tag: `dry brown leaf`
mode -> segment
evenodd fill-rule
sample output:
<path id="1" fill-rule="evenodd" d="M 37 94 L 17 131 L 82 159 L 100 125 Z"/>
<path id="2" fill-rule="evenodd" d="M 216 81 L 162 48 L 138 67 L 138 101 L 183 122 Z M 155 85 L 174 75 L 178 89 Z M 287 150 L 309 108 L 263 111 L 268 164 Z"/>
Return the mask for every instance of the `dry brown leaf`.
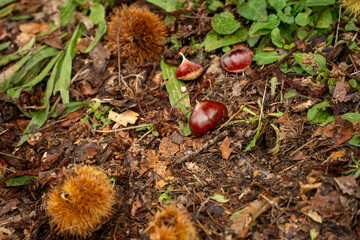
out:
<path id="1" fill-rule="evenodd" d="M 333 97 L 339 101 L 340 102 L 344 102 L 348 101 L 346 97 L 347 93 L 350 89 L 350 86 L 346 83 L 342 81 L 338 81 L 337 83 L 336 81 L 336 86 L 333 93 Z"/>
<path id="2" fill-rule="evenodd" d="M 273 202 L 274 203 L 279 204 L 280 202 L 280 198 L 278 197 L 272 197 L 268 195 L 267 196 L 266 196 L 268 200 L 267 200 L 262 197 L 260 197 L 256 200 L 252 202 L 239 213 L 233 223 L 231 227 L 235 234 L 237 234 L 237 238 L 245 238 L 247 234 L 252 222 L 264 212 L 270 209 L 270 205 L 268 201 L 269 200 Z"/>
<path id="3" fill-rule="evenodd" d="M 322 183 L 305 184 L 304 184 L 300 181 L 299 180 L 300 190 L 300 194 L 304 194 L 312 190 L 319 188 L 322 184 Z"/>
<path id="4" fill-rule="evenodd" d="M 312 210 L 308 211 L 310 212 L 304 212 L 304 214 L 311 218 L 314 221 L 318 223 L 322 223 L 322 217 L 316 212 Z"/>
<path id="5" fill-rule="evenodd" d="M 126 110 L 126 111 L 120 114 L 116 113 L 117 112 L 111 111 L 109 113 L 108 118 L 117 123 L 126 127 L 128 123 L 133 124 L 137 121 L 139 114 L 135 112 L 130 110 Z"/>
<path id="6" fill-rule="evenodd" d="M 342 150 L 334 152 L 332 152 L 330 156 L 323 162 L 323 164 L 326 163 L 331 163 L 337 161 L 347 161 L 344 159 L 343 158 L 345 154 L 345 149 L 342 149 Z"/>
<path id="7" fill-rule="evenodd" d="M 322 188 L 318 188 L 318 189 L 315 195 L 311 201 L 311 205 L 313 209 L 314 210 L 319 213 L 324 217 L 330 217 L 340 215 L 344 213 L 344 209 L 341 203 L 340 198 L 340 194 L 339 192 L 335 190 L 327 193 L 326 195 L 321 195 L 327 192 L 323 184 Z"/>
<path id="8" fill-rule="evenodd" d="M 230 157 L 231 151 L 232 153 L 233 148 L 230 148 L 230 141 L 228 137 L 227 137 L 223 140 L 222 144 L 221 144 L 219 149 L 222 153 L 222 157 L 226 160 Z"/>
<path id="9" fill-rule="evenodd" d="M 175 155 L 179 150 L 179 145 L 174 143 L 169 139 L 171 138 L 164 137 L 161 141 L 159 146 L 159 150 L 160 154 L 166 157 L 170 157 Z"/>

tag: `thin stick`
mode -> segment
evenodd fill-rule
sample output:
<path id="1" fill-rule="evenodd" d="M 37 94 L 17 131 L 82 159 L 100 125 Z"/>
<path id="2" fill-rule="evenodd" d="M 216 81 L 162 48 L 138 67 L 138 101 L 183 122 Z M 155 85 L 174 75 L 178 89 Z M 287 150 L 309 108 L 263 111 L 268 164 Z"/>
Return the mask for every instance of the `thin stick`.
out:
<path id="1" fill-rule="evenodd" d="M 259 123 L 257 129 L 257 131 L 260 127 L 263 116 L 263 112 L 264 104 L 266 93 L 268 82 L 267 80 L 266 83 L 265 87 L 262 101 L 260 114 L 259 119 Z"/>
<path id="2" fill-rule="evenodd" d="M 242 111 L 245 106 L 246 105 L 242 105 L 240 109 L 234 114 L 223 124 L 216 130 L 218 130 L 222 129 L 225 125 L 229 123 L 236 115 L 237 117 L 237 113 L 238 114 Z"/>
<path id="3" fill-rule="evenodd" d="M 339 8 L 339 13 L 337 25 L 336 33 L 335 42 L 334 46 L 336 46 L 336 45 L 338 41 L 338 35 L 340 22 L 341 14 L 341 4 Z"/>
<path id="4" fill-rule="evenodd" d="M 121 82 L 131 91 L 132 95 L 134 95 L 131 89 L 126 83 L 123 79 L 121 75 L 121 64 L 120 49 L 120 45 L 119 40 L 120 32 L 122 25 L 125 13 L 125 11 L 124 9 L 122 16 L 117 32 L 117 43 L 118 61 L 118 71 L 119 85 L 120 87 Z M 120 88 L 121 95 L 124 96 L 122 92 Z"/>
<path id="5" fill-rule="evenodd" d="M 124 130 L 137 129 L 135 128 L 145 127 L 152 126 L 152 124 L 146 124 L 144 125 L 132 126 L 130 127 L 117 129 L 109 130 L 98 130 L 94 129 L 91 131 L 95 132 L 106 133 L 110 133 Z"/>

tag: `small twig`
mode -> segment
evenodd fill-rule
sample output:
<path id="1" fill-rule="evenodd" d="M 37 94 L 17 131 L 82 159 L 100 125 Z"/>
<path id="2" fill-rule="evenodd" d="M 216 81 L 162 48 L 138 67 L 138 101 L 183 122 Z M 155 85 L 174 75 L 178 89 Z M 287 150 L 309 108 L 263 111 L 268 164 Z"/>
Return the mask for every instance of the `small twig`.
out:
<path id="1" fill-rule="evenodd" d="M 304 159 L 300 161 L 295 164 L 285 168 L 286 169 L 281 170 L 278 174 L 281 174 L 286 171 L 295 167 L 299 165 L 305 161 L 305 159 Z"/>
<path id="2" fill-rule="evenodd" d="M 296 154 L 297 152 L 301 150 L 305 147 L 309 145 L 315 141 L 316 140 L 318 139 L 315 138 L 310 141 L 304 144 L 296 150 L 289 155 L 292 156 Z"/>
<path id="3" fill-rule="evenodd" d="M 216 138 L 211 139 L 204 144 L 199 148 L 191 153 L 180 158 L 175 161 L 176 164 L 179 164 L 185 161 L 190 158 L 195 156 L 201 152 L 202 151 L 208 148 L 215 143 L 221 140 L 226 137 L 229 133 L 229 131 L 225 131 L 221 133 L 218 135 L 214 137 Z"/>
<path id="4" fill-rule="evenodd" d="M 121 82 L 128 88 L 132 91 L 130 88 L 123 79 L 121 75 L 121 64 L 120 47 L 119 39 L 120 37 L 120 32 L 122 25 L 125 13 L 125 11 L 124 10 L 122 16 L 117 32 L 117 44 L 118 62 L 118 81 L 119 81 L 118 85 L 120 86 Z M 122 91 L 119 89 L 122 96 L 124 96 Z"/>
<path id="5" fill-rule="evenodd" d="M 234 114 L 224 123 L 216 130 L 219 130 L 223 128 L 225 126 L 236 116 L 242 111 L 245 106 L 246 105 L 242 105 L 238 111 Z"/>
<path id="6" fill-rule="evenodd" d="M 335 42 L 334 46 L 336 46 L 338 39 L 338 35 L 340 22 L 341 14 L 341 4 L 339 8 L 339 13 L 337 25 L 336 33 Z"/>
<path id="7" fill-rule="evenodd" d="M 264 92 L 262 100 L 261 108 L 260 110 L 259 123 L 257 128 L 256 131 L 260 128 L 262 119 L 263 118 L 263 114 L 264 104 L 266 93 L 268 82 L 267 80 L 266 82 Z"/>
<path id="8" fill-rule="evenodd" d="M 22 158 L 9 154 L 4 152 L 0 152 L 0 155 L 5 155 L 3 156 L 11 157 L 16 159 L 21 160 Z"/>
<path id="9" fill-rule="evenodd" d="M 119 131 L 126 130 L 134 129 L 144 127 L 152 126 L 152 124 L 146 124 L 144 125 L 132 126 L 130 127 L 117 129 L 109 130 L 98 130 L 94 129 L 91 131 L 95 132 L 106 133 L 110 133 Z"/>

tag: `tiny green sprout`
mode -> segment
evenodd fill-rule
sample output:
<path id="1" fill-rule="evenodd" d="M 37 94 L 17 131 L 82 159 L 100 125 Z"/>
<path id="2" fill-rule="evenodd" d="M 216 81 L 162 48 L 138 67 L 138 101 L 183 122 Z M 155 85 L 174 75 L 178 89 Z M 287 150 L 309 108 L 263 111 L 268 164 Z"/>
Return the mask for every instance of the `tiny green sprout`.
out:
<path id="1" fill-rule="evenodd" d="M 359 161 L 357 161 L 353 155 L 353 153 L 351 153 L 351 158 L 352 160 L 355 164 L 356 168 L 351 169 L 342 173 L 342 174 L 347 175 L 352 173 L 355 172 L 354 177 L 356 180 L 360 175 L 360 165 Z"/>

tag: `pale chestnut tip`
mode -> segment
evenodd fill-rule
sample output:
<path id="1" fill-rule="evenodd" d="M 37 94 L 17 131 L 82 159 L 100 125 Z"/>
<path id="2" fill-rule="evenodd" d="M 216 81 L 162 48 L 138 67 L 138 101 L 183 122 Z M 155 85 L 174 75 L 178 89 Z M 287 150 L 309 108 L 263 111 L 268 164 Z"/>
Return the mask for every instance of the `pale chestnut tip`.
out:
<path id="1" fill-rule="evenodd" d="M 224 69 L 230 72 L 237 73 L 244 71 L 247 68 L 251 65 L 252 59 L 252 55 L 249 49 L 245 48 L 235 48 L 222 56 L 221 61 L 221 63 Z"/>
<path id="2" fill-rule="evenodd" d="M 201 65 L 190 61 L 186 59 L 186 57 L 181 53 L 180 53 L 183 58 L 182 62 L 177 69 L 175 73 L 176 78 L 182 80 L 186 81 L 193 80 L 199 77 L 202 73 L 204 69 Z"/>

